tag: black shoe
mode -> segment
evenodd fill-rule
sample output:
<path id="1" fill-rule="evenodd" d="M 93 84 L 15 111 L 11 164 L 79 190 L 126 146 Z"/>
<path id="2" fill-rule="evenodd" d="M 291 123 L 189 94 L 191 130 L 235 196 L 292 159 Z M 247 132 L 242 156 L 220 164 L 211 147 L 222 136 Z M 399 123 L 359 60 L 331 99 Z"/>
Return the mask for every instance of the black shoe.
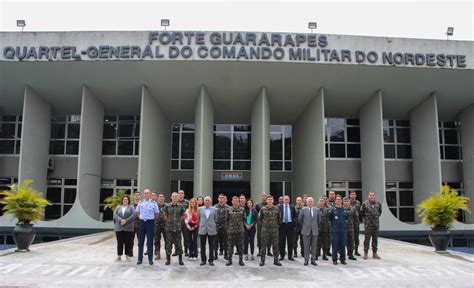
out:
<path id="1" fill-rule="evenodd" d="M 209 265 L 211 266 L 215 266 L 214 265 L 213 261 L 209 261 Z"/>
<path id="2" fill-rule="evenodd" d="M 295 252 L 293 257 L 296 258 L 297 258 L 297 253 Z"/>
<path id="3" fill-rule="evenodd" d="M 338 264 L 337 261 L 333 261 L 333 264 L 336 265 Z"/>
<path id="4" fill-rule="evenodd" d="M 328 256 L 332 256 L 332 255 L 329 251 L 325 254 Z"/>
<path id="5" fill-rule="evenodd" d="M 358 259 L 351 255 L 347 258 L 350 260 L 356 260 Z"/>
<path id="6" fill-rule="evenodd" d="M 214 260 L 218 260 L 218 258 L 217 254 L 216 254 L 213 259 Z"/>
<path id="7" fill-rule="evenodd" d="M 239 265 L 241 266 L 245 266 L 244 262 L 243 261 L 241 257 L 239 260 Z"/>
<path id="8" fill-rule="evenodd" d="M 187 252 L 186 251 L 184 256 L 186 257 L 189 257 L 189 253 Z"/>
<path id="9" fill-rule="evenodd" d="M 149 260 L 149 265 L 153 265 L 154 264 L 152 260 Z"/>
<path id="10" fill-rule="evenodd" d="M 361 255 L 357 250 L 354 254 L 354 255 L 358 256 L 362 256 Z"/>
<path id="11" fill-rule="evenodd" d="M 144 254 L 144 255 L 148 255 L 148 251 L 147 250 Z"/>
<path id="12" fill-rule="evenodd" d="M 304 261 L 304 266 L 308 266 L 308 261 Z"/>
<path id="13" fill-rule="evenodd" d="M 323 256 L 322 259 L 326 261 L 329 259 L 325 256 Z"/>
<path id="14" fill-rule="evenodd" d="M 178 260 L 179 265 L 182 265 L 180 266 L 184 265 L 184 262 L 182 260 L 182 255 L 179 255 L 179 262 Z"/>
<path id="15" fill-rule="evenodd" d="M 165 265 L 170 265 L 170 261 L 171 257 L 168 253 L 166 256 L 166 260 Z"/>
<path id="16" fill-rule="evenodd" d="M 138 262 L 137 260 L 137 265 L 143 264 L 142 263 L 142 261 L 140 259 Z"/>
<path id="17" fill-rule="evenodd" d="M 261 257 L 261 252 L 259 251 L 257 255 L 257 257 Z"/>
<path id="18" fill-rule="evenodd" d="M 318 266 L 318 265 L 314 259 L 312 262 L 311 260 L 311 264 L 314 266 Z"/>
<path id="19" fill-rule="evenodd" d="M 205 260 L 204 262 L 201 262 L 200 265 L 201 266 L 207 265 L 206 264 Z"/>
<path id="20" fill-rule="evenodd" d="M 288 260 L 291 261 L 295 261 L 295 260 L 293 257 L 289 257 Z"/>
<path id="21" fill-rule="evenodd" d="M 239 253 L 237 252 L 235 252 L 234 255 L 239 255 Z"/>
<path id="22" fill-rule="evenodd" d="M 226 266 L 228 266 L 232 265 L 232 260 L 229 259 L 226 264 Z"/>
<path id="23" fill-rule="evenodd" d="M 282 266 L 282 264 L 278 261 L 274 261 L 274 265 L 277 266 Z"/>
<path id="24" fill-rule="evenodd" d="M 265 261 L 263 260 L 261 260 L 259 264 L 259 266 L 264 266 L 265 265 Z"/>
<path id="25" fill-rule="evenodd" d="M 347 263 L 345 261 L 341 261 L 341 264 L 346 265 Z"/>

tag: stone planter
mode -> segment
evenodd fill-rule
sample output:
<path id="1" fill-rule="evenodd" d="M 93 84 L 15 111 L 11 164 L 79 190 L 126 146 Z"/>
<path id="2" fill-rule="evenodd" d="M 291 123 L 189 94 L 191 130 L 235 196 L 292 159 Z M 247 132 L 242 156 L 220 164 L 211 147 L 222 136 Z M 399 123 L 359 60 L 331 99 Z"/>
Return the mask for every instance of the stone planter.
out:
<path id="1" fill-rule="evenodd" d="M 13 238 L 17 246 L 17 248 L 16 252 L 26 252 L 30 251 L 29 248 L 35 237 L 36 232 L 33 226 L 33 224 L 25 224 L 21 225 L 16 225 L 13 232 Z"/>
<path id="2" fill-rule="evenodd" d="M 440 253 L 446 252 L 451 239 L 451 234 L 447 228 L 445 227 L 437 226 L 433 228 L 429 235 L 429 237 L 430 241 L 435 249 L 435 252 L 442 252 Z"/>

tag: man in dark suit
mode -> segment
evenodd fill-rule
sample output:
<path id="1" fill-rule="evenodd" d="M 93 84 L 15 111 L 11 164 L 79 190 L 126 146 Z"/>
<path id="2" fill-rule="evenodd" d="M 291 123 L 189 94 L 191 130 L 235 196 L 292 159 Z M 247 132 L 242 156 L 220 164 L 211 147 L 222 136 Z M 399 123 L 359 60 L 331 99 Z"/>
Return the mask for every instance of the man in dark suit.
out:
<path id="1" fill-rule="evenodd" d="M 307 206 L 302 209 L 299 215 L 299 222 L 302 228 L 301 233 L 303 235 L 304 257 L 305 258 L 304 265 L 307 266 L 309 261 L 309 256 L 311 253 L 311 264 L 317 267 L 316 259 L 318 232 L 318 227 L 320 220 L 320 210 L 316 207 L 314 207 L 314 201 L 312 197 L 308 197 L 307 200 Z"/>
<path id="2" fill-rule="evenodd" d="M 295 219 L 296 215 L 296 210 L 294 206 L 290 204 L 290 198 L 287 194 L 283 198 L 283 204 L 279 205 L 280 215 L 282 222 L 279 228 L 279 243 L 280 259 L 278 260 L 283 260 L 285 256 L 285 243 L 289 243 L 287 245 L 288 256 L 288 260 L 294 261 L 293 254 L 292 256 L 293 250 L 293 242 L 295 222 L 298 219 Z"/>

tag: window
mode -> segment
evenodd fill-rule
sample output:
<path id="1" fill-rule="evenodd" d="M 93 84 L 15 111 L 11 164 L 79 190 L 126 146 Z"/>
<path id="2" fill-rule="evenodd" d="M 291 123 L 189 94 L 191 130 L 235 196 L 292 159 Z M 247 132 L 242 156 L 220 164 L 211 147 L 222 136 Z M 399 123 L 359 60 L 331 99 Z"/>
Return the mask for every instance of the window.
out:
<path id="1" fill-rule="evenodd" d="M 386 199 L 388 207 L 392 214 L 402 222 L 411 223 L 415 223 L 415 210 L 413 192 L 413 186 L 411 182 L 386 182 Z"/>
<path id="2" fill-rule="evenodd" d="M 465 196 L 464 185 L 464 183 L 463 182 L 459 183 L 454 183 L 450 182 L 452 183 L 444 183 L 444 185 L 448 185 L 450 188 L 455 189 L 458 193 L 460 195 Z M 466 211 L 460 210 L 458 212 L 457 218 L 456 220 L 463 223 L 466 223 L 466 219 L 465 212 Z"/>
<path id="3" fill-rule="evenodd" d="M 280 182 L 270 182 L 270 194 L 273 196 L 275 204 L 278 204 L 279 198 L 280 197 L 285 195 L 289 196 L 291 201 L 293 202 L 294 201 L 292 197 L 292 182 L 287 181 L 284 181 Z"/>
<path id="4" fill-rule="evenodd" d="M 453 160 L 462 161 L 462 149 L 460 135 L 460 122 L 454 121 L 449 122 L 438 122 L 439 130 L 440 154 L 442 160 Z"/>
<path id="5" fill-rule="evenodd" d="M 190 199 L 194 197 L 193 190 L 194 192 L 193 181 L 176 180 L 172 180 L 171 183 L 171 190 L 172 192 L 176 192 L 180 190 L 183 190 L 185 193 L 185 199 Z M 168 201 L 168 199 L 165 199 L 165 201 Z"/>
<path id="6" fill-rule="evenodd" d="M 22 119 L 22 115 L 4 115 L 0 117 L 0 155 L 14 155 L 20 154 L 21 137 Z"/>
<path id="7" fill-rule="evenodd" d="M 232 125 L 230 124 L 219 124 L 214 126 L 214 161 L 213 170 L 251 170 L 251 128 L 249 125 L 237 124 Z"/>
<path id="8" fill-rule="evenodd" d="M 52 116 L 49 152 L 50 155 L 78 155 L 79 151 L 80 122 L 80 115 L 71 115 L 67 116 Z"/>
<path id="9" fill-rule="evenodd" d="M 336 195 L 340 195 L 344 198 L 345 197 L 349 197 L 351 191 L 355 191 L 356 193 L 356 199 L 360 201 L 361 203 L 363 202 L 362 191 L 362 184 L 361 182 L 353 181 L 328 181 L 326 184 L 326 196 L 329 196 L 329 191 L 335 191 Z"/>
<path id="10" fill-rule="evenodd" d="M 139 115 L 104 115 L 102 155 L 113 156 L 129 156 L 134 157 L 138 156 L 139 150 L 139 140 L 140 120 Z"/>
<path id="11" fill-rule="evenodd" d="M 292 171 L 292 125 L 270 125 L 270 170 L 275 171 Z"/>
<path id="12" fill-rule="evenodd" d="M 361 155 L 360 144 L 360 125 L 358 119 L 330 118 L 326 118 L 326 124 L 325 147 L 327 159 L 360 159 Z"/>
<path id="13" fill-rule="evenodd" d="M 384 141 L 385 145 L 384 144 L 385 159 L 412 159 L 411 143 L 411 139 L 410 122 L 405 120 L 383 120 Z"/>
<path id="14" fill-rule="evenodd" d="M 46 199 L 51 202 L 52 205 L 45 208 L 45 220 L 51 220 L 58 219 L 67 214 L 72 207 L 74 203 L 76 198 L 77 186 L 77 179 L 67 179 L 49 178 L 47 182 L 47 186 Z"/>
<path id="15" fill-rule="evenodd" d="M 192 170 L 194 167 L 194 141 L 195 133 L 194 124 L 173 124 L 172 129 L 171 169 L 178 170 Z"/>
<path id="16" fill-rule="evenodd" d="M 130 199 L 133 203 L 133 192 L 137 190 L 138 184 L 138 180 L 126 179 L 101 179 L 101 187 L 99 197 L 99 212 L 102 216 L 102 221 L 109 221 L 113 220 L 113 211 L 104 208 L 105 204 L 104 205 L 104 200 L 108 197 L 116 194 L 119 189 L 125 190 L 125 194 L 130 195 L 131 199 Z"/>
<path id="17" fill-rule="evenodd" d="M 17 178 L 9 177 L 1 177 L 0 180 L 0 191 L 10 191 L 10 185 L 18 182 L 18 180 Z M 4 212 L 3 210 L 4 204 L 0 204 L 0 216 L 2 216 Z M 0 195 L 0 200 L 5 196 L 1 195 Z"/>

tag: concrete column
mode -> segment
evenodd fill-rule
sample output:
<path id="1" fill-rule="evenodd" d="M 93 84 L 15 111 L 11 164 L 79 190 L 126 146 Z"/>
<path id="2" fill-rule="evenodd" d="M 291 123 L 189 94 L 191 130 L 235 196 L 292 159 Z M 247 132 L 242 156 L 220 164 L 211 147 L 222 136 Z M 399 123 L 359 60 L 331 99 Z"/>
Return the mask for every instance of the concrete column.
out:
<path id="1" fill-rule="evenodd" d="M 461 141 L 462 145 L 463 165 L 463 173 L 464 189 L 465 195 L 471 199 L 469 202 L 469 207 L 472 212 L 470 213 L 465 213 L 466 217 L 466 223 L 474 223 L 474 155 L 474 104 L 471 104 L 469 107 L 462 111 L 460 115 L 461 129 Z"/>
<path id="2" fill-rule="evenodd" d="M 380 89 L 376 94 L 363 105 L 359 112 L 360 124 L 361 152 L 361 175 L 364 201 L 367 197 L 368 192 L 372 191 L 376 193 L 377 199 L 380 203 L 385 203 L 385 176 L 384 153 L 383 124 L 382 92 Z"/>
<path id="3" fill-rule="evenodd" d="M 441 174 L 440 151 L 437 104 L 436 97 L 434 93 L 410 111 L 411 134 L 412 152 L 413 176 L 414 200 L 415 206 L 430 196 L 432 192 L 439 191 L 442 181 Z M 416 216 L 415 220 L 419 223 L 420 219 Z"/>
<path id="4" fill-rule="evenodd" d="M 24 92 L 23 115 L 21 142 L 21 148 L 19 162 L 19 183 L 26 179 L 31 179 L 34 181 L 31 186 L 45 194 L 47 186 L 47 166 L 49 154 L 49 142 L 51 126 L 51 115 L 52 109 L 49 103 L 48 103 L 37 94 L 30 87 L 26 86 Z"/>
<path id="5" fill-rule="evenodd" d="M 139 150 L 138 173 L 139 190 L 142 191 L 146 188 L 159 192 L 163 192 L 168 200 L 170 189 L 170 165 L 171 129 L 171 125 L 156 99 L 150 93 L 146 86 L 142 86 L 141 101 L 140 130 L 140 143 Z"/>
<path id="6" fill-rule="evenodd" d="M 270 193 L 270 130 L 270 104 L 265 87 L 262 87 L 251 108 L 251 188 L 251 199 L 260 199 L 260 194 L 263 192 Z"/>
<path id="7" fill-rule="evenodd" d="M 194 196 L 212 196 L 213 192 L 213 136 L 214 114 L 214 108 L 205 88 L 206 87 L 201 87 L 195 109 L 195 125 L 194 170 Z"/>
<path id="8" fill-rule="evenodd" d="M 325 140 L 325 128 L 324 121 L 325 117 L 324 102 L 324 88 L 321 88 L 318 93 L 310 102 L 297 120 L 293 130 L 294 172 L 294 194 L 299 195 L 306 193 L 308 196 L 315 197 L 325 193 L 326 181 Z"/>
<path id="9" fill-rule="evenodd" d="M 87 86 L 83 86 L 82 93 L 80 131 L 77 184 L 78 182 L 77 195 L 85 212 L 93 219 L 99 220 L 99 200 L 101 180 L 102 160 L 102 147 L 103 133 L 104 111 L 104 104 L 94 96 Z"/>

